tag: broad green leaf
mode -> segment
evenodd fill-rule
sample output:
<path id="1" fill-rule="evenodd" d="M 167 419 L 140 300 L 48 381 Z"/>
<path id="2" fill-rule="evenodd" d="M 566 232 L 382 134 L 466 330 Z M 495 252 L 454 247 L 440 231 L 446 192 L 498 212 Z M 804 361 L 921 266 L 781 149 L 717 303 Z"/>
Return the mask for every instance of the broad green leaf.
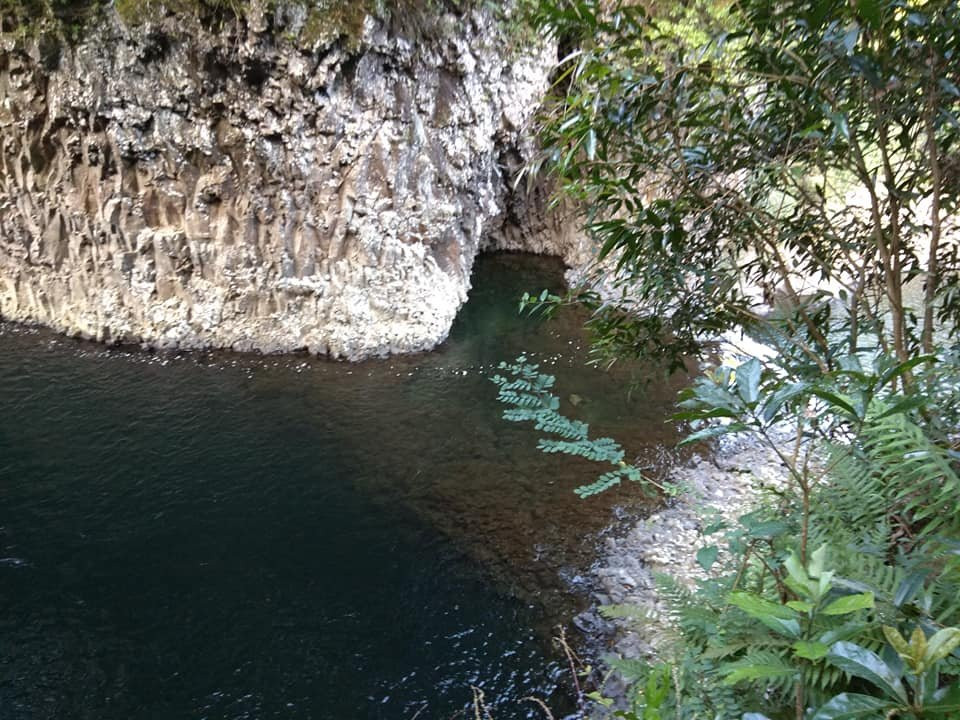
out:
<path id="1" fill-rule="evenodd" d="M 821 612 L 826 615 L 843 615 L 855 612 L 859 610 L 872 608 L 875 606 L 873 593 L 861 593 L 863 594 L 848 595 L 833 601 L 823 608 Z"/>
<path id="2" fill-rule="evenodd" d="M 792 646 L 796 656 L 802 658 L 810 660 L 818 660 L 826 656 L 830 646 L 820 642 L 804 641 L 798 641 Z"/>
<path id="3" fill-rule="evenodd" d="M 911 601 L 919 590 L 923 587 L 925 580 L 929 573 L 927 570 L 916 571 L 911 573 L 901 581 L 896 590 L 893 600 L 896 607 L 901 607 L 906 603 Z"/>
<path id="4" fill-rule="evenodd" d="M 900 679 L 882 659 L 870 650 L 851 642 L 842 641 L 834 644 L 827 655 L 827 659 L 838 668 L 854 676 L 865 680 L 877 686 L 891 698 L 903 704 L 907 704 L 908 700 L 905 689 Z"/>
<path id="5" fill-rule="evenodd" d="M 960 628 L 951 627 L 949 628 L 944 628 L 935 633 L 927 642 L 926 651 L 923 656 L 924 664 L 928 667 L 937 662 L 945 658 L 957 648 L 960 644 Z"/>
<path id="6" fill-rule="evenodd" d="M 796 553 L 791 551 L 789 557 L 784 561 L 784 565 L 790 577 L 805 587 L 810 584 L 810 579 L 805 568 Z"/>
<path id="7" fill-rule="evenodd" d="M 829 583 L 832 573 L 822 573 L 819 580 L 811 579 L 805 567 L 795 552 L 791 550 L 790 554 L 784 562 L 784 566 L 787 571 L 786 584 L 797 593 L 802 596 L 818 600 L 829 587 Z M 823 585 L 824 591 L 820 590 Z"/>
<path id="8" fill-rule="evenodd" d="M 827 545 L 823 544 L 814 551 L 810 557 L 809 570 L 810 576 L 817 578 L 821 576 L 825 569 L 827 554 Z"/>
<path id="9" fill-rule="evenodd" d="M 925 712 L 938 714 L 945 713 L 950 713 L 954 717 L 953 713 L 960 711 L 960 683 L 954 683 L 953 685 L 938 689 L 932 694 L 932 701 L 925 706 Z"/>
<path id="10" fill-rule="evenodd" d="M 825 20 L 831 6 L 831 3 L 826 0 L 818 0 L 815 2 L 811 2 L 808 17 L 809 22 L 812 28 L 819 29 Z"/>
<path id="11" fill-rule="evenodd" d="M 811 720 L 851 720 L 864 719 L 875 720 L 884 716 L 885 712 L 894 707 L 890 702 L 882 698 L 854 693 L 843 693 L 834 697 L 816 711 Z"/>
<path id="12" fill-rule="evenodd" d="M 733 592 L 730 597 L 730 602 L 774 631 L 790 637 L 797 638 L 800 634 L 800 628 L 797 613 L 790 608 L 764 599 L 750 593 L 742 592 Z"/>
<path id="13" fill-rule="evenodd" d="M 701 531 L 704 536 L 715 534 L 729 527 L 726 521 L 721 519 L 710 524 Z"/>
<path id="14" fill-rule="evenodd" d="M 809 388 L 809 384 L 805 382 L 798 382 L 781 388 L 771 395 L 765 403 L 763 410 L 763 418 L 765 422 L 771 422 L 786 402 L 796 396 L 804 392 Z"/>
<path id="15" fill-rule="evenodd" d="M 811 603 L 804 601 L 789 601 L 785 604 L 789 607 L 799 612 L 803 613 L 807 613 L 811 611 L 815 607 Z"/>
<path id="16" fill-rule="evenodd" d="M 798 617 L 795 611 L 781 604 L 770 601 L 752 593 L 741 591 L 730 593 L 729 601 L 752 616 L 764 614 L 783 619 L 794 619 Z"/>
<path id="17" fill-rule="evenodd" d="M 822 571 L 819 575 L 817 581 L 817 597 L 820 598 L 824 597 L 829 591 L 831 589 L 834 572 L 832 571 Z"/>
<path id="18" fill-rule="evenodd" d="M 840 626 L 823 632 L 818 639 L 819 641 L 832 646 L 834 644 L 841 641 L 862 637 L 863 633 L 867 629 L 867 625 L 863 622 L 854 620 L 847 620 Z"/>
<path id="19" fill-rule="evenodd" d="M 697 562 L 704 571 L 709 571 L 716 560 L 720 549 L 715 545 L 705 547 L 701 548 L 697 551 L 696 556 Z"/>
<path id="20" fill-rule="evenodd" d="M 878 0 L 858 0 L 854 6 L 857 10 L 857 14 L 866 21 L 867 25 L 873 28 L 879 28 L 883 20 L 881 16 L 881 6 Z"/>
<path id="21" fill-rule="evenodd" d="M 762 371 L 762 366 L 759 360 L 753 358 L 737 367 L 735 375 L 735 382 L 737 391 L 741 398 L 748 404 L 752 404 L 757 402 L 759 395 L 759 387 Z"/>

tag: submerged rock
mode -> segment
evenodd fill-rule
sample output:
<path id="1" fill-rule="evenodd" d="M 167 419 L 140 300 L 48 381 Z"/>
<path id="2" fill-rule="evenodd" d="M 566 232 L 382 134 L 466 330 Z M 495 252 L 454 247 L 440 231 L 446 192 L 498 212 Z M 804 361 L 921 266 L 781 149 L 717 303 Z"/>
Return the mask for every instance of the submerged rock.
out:
<path id="1" fill-rule="evenodd" d="M 271 352 L 301 350 L 350 359 L 431 348 L 444 339 L 467 292 L 474 258 L 482 247 L 562 253 L 569 240 L 543 212 L 543 192 L 512 191 L 513 175 L 533 150 L 525 137 L 557 54 L 554 47 L 532 41 L 513 51 L 499 21 L 483 10 L 433 15 L 413 31 L 369 15 L 355 40 L 301 42 L 304 18 L 281 8 L 271 16 L 261 11 L 213 30 L 182 16 L 167 15 L 131 29 L 112 10 L 74 47 L 7 40 L 0 50 L 0 318 L 43 324 L 77 336 L 162 347 L 217 347 Z"/>

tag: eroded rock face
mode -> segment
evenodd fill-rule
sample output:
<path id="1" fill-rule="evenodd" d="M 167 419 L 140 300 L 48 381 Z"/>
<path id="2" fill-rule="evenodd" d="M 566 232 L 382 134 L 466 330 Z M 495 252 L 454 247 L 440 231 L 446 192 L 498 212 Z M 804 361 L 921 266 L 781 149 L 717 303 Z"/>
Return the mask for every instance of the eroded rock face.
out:
<path id="1" fill-rule="evenodd" d="M 510 190 L 510 171 L 525 159 L 524 131 L 546 87 L 554 49 L 541 45 L 510 54 L 497 21 L 482 12 L 437 17 L 415 42 L 369 16 L 358 47 L 301 48 L 292 40 L 304 20 L 288 9 L 268 18 L 259 13 L 214 33 L 172 17 L 132 30 L 115 19 L 96 28 L 83 43 L 52 58 L 37 46 L 6 46 L 0 53 L 0 316 L 102 340 L 146 343 L 158 347 L 223 347 L 270 352 L 304 349 L 347 359 L 431 348 L 445 337 L 467 291 L 473 260 L 481 246 L 562 252 L 571 239 L 541 215 L 529 223 L 527 203 Z"/>

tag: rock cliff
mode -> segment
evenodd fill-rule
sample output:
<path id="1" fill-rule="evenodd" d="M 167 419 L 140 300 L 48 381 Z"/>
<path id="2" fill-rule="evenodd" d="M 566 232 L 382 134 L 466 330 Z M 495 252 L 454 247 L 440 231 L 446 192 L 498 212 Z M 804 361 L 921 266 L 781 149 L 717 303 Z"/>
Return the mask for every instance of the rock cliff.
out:
<path id="1" fill-rule="evenodd" d="M 444 339 L 468 289 L 473 260 L 481 248 L 527 249 L 562 254 L 572 240 L 542 215 L 542 197 L 521 197 L 511 190 L 512 175 L 528 154 L 528 124 L 547 86 L 555 49 L 534 43 L 508 53 L 502 26 L 484 11 L 437 15 L 415 33 L 400 31 L 388 21 L 367 16 L 357 42 L 298 43 L 306 18 L 292 6 L 267 14 L 255 5 L 247 19 L 228 22 L 218 32 L 173 14 L 130 29 L 112 11 L 76 45 L 51 49 L 38 42 L 6 42 L 0 50 L 0 318 L 39 323 L 73 334 L 113 342 L 139 342 L 158 347 L 218 347 L 269 352 L 304 350 L 348 359 L 431 348 Z"/>

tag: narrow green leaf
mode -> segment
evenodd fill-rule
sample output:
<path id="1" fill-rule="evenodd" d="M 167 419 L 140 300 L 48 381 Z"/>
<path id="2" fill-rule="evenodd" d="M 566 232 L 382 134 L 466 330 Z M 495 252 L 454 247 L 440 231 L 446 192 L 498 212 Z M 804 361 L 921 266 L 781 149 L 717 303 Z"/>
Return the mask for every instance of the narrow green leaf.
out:
<path id="1" fill-rule="evenodd" d="M 747 429 L 747 426 L 742 423 L 733 423 L 726 425 L 712 426 L 696 432 L 683 439 L 678 445 L 681 446 L 710 439 L 727 434 L 739 432 Z"/>
<path id="2" fill-rule="evenodd" d="M 737 367 L 735 374 L 735 383 L 737 391 L 740 396 L 746 403 L 751 404 L 756 403 L 759 396 L 759 387 L 762 371 L 762 365 L 755 357 Z"/>
<path id="3" fill-rule="evenodd" d="M 835 393 L 818 388 L 814 388 L 811 392 L 818 397 L 837 407 L 842 409 L 855 418 L 859 418 L 859 414 L 848 400 Z"/>
<path id="4" fill-rule="evenodd" d="M 910 648 L 907 641 L 898 630 L 892 627 L 884 625 L 882 631 L 889 644 L 893 647 L 900 656 L 905 660 L 910 659 Z"/>
<path id="5" fill-rule="evenodd" d="M 797 675 L 800 670 L 789 666 L 777 664 L 763 664 L 758 663 L 734 667 L 725 671 L 724 683 L 732 685 L 742 681 L 770 680 L 782 678 L 791 678 Z"/>
<path id="6" fill-rule="evenodd" d="M 927 354 L 918 356 L 904 362 L 899 363 L 882 374 L 878 383 L 881 388 L 895 379 L 903 375 L 919 365 L 927 363 L 934 363 L 938 362 L 938 358 L 934 355 Z"/>

